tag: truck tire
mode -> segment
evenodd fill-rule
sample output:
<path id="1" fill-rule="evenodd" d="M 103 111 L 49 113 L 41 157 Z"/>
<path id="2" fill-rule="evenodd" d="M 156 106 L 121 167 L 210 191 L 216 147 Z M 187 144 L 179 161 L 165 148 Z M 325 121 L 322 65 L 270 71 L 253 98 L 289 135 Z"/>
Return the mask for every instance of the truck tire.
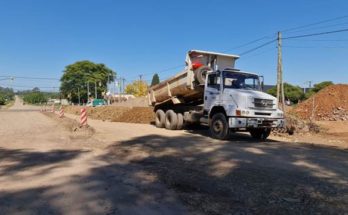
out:
<path id="1" fill-rule="evenodd" d="M 181 130 L 183 127 L 184 123 L 183 114 L 182 113 L 178 113 L 177 116 L 178 120 L 177 125 L 177 130 Z"/>
<path id="2" fill-rule="evenodd" d="M 177 123 L 178 121 L 178 117 L 176 113 L 172 110 L 168 110 L 165 115 L 165 128 L 171 130 L 175 130 L 177 127 L 178 123 Z"/>
<path id="3" fill-rule="evenodd" d="M 270 134 L 271 130 L 270 128 L 253 128 L 255 129 L 251 129 L 250 132 L 251 136 L 256 139 L 261 140 L 266 140 Z"/>
<path id="4" fill-rule="evenodd" d="M 230 133 L 229 126 L 228 128 L 228 123 L 226 117 L 223 113 L 218 113 L 214 114 L 210 122 L 210 127 L 209 125 L 211 136 L 216 139 L 225 140 L 229 137 Z"/>
<path id="5" fill-rule="evenodd" d="M 204 66 L 200 67 L 194 71 L 194 75 L 195 79 L 199 84 L 204 85 L 205 83 L 206 76 L 208 72 L 212 70 L 209 66 Z"/>
<path id="6" fill-rule="evenodd" d="M 163 110 L 159 109 L 156 111 L 155 122 L 156 127 L 160 128 L 164 128 L 165 124 L 165 112 Z"/>

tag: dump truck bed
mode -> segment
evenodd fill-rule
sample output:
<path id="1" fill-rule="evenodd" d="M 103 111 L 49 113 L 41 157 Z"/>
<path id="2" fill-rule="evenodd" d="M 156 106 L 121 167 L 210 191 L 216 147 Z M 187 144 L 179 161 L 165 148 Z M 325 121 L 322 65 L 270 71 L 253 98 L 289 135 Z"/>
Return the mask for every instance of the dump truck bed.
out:
<path id="1" fill-rule="evenodd" d="M 235 60 L 240 57 L 236 55 L 230 55 L 221 53 L 201 51 L 197 50 L 192 50 L 187 53 L 186 60 L 185 65 L 186 63 L 185 69 L 174 76 L 150 88 L 149 93 L 149 103 L 154 106 L 160 104 L 170 101 L 175 104 L 184 103 L 196 103 L 203 102 L 204 88 L 204 84 L 197 82 L 194 71 L 193 66 L 196 63 L 206 66 L 210 67 L 212 71 L 220 69 L 221 70 L 228 68 L 234 68 Z"/>

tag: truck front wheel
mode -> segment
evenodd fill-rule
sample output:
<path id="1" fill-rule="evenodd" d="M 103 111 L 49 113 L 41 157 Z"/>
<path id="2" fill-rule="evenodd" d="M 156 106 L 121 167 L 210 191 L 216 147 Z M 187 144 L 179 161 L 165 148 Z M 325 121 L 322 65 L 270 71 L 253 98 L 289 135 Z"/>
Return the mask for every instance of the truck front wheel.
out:
<path id="1" fill-rule="evenodd" d="M 266 140 L 270 134 L 271 130 L 270 128 L 253 128 L 255 129 L 251 129 L 250 132 L 251 136 L 256 139 L 262 140 Z"/>
<path id="2" fill-rule="evenodd" d="M 165 117 L 166 119 L 164 111 L 160 109 L 159 108 L 156 112 L 155 123 L 156 127 L 161 128 L 165 127 Z"/>
<path id="3" fill-rule="evenodd" d="M 210 122 L 210 132 L 212 137 L 216 139 L 219 139 L 224 140 L 228 138 L 230 133 L 229 130 L 228 123 L 226 117 L 223 113 L 218 113 L 214 114 Z"/>
<path id="4" fill-rule="evenodd" d="M 172 110 L 168 110 L 165 115 L 165 127 L 170 130 L 175 130 L 177 128 L 178 122 L 178 117 L 176 113 Z"/>

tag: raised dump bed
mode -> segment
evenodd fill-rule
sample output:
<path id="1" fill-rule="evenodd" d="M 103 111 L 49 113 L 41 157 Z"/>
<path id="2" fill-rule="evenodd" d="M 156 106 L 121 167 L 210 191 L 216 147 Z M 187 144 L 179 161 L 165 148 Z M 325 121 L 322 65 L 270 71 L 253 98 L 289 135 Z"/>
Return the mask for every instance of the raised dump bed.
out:
<path id="1" fill-rule="evenodd" d="M 169 101 L 173 102 L 174 104 L 185 103 L 194 103 L 196 104 L 203 103 L 204 86 L 205 82 L 205 76 L 208 71 L 218 69 L 223 70 L 227 68 L 234 68 L 235 61 L 239 57 L 235 55 L 230 55 L 211 52 L 200 51 L 196 50 L 192 50 L 187 53 L 186 59 L 185 63 L 186 63 L 185 69 L 181 72 L 170 78 L 150 88 L 149 93 L 149 103 L 154 106 L 165 103 Z"/>

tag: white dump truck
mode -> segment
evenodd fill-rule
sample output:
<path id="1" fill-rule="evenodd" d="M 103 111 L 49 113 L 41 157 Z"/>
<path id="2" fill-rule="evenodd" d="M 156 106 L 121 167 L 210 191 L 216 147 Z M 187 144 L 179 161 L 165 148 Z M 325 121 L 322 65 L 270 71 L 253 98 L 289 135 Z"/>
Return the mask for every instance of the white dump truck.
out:
<path id="1" fill-rule="evenodd" d="M 242 71 L 235 69 L 235 62 L 240 56 L 227 54 L 196 50 L 192 50 L 187 53 L 185 69 L 181 72 L 170 78 L 150 88 L 148 97 L 150 103 L 154 108 L 156 118 L 155 123 L 158 128 L 164 128 L 173 130 L 182 129 L 184 125 L 192 123 L 198 123 L 209 126 L 210 131 L 213 138 L 222 139 L 227 139 L 231 132 L 242 131 L 250 132 L 251 136 L 258 139 L 266 139 L 269 135 L 272 128 L 283 127 L 285 123 L 283 113 L 278 107 L 278 103 L 276 98 L 266 93 L 262 92 L 263 84 L 263 77 L 256 74 Z"/>

